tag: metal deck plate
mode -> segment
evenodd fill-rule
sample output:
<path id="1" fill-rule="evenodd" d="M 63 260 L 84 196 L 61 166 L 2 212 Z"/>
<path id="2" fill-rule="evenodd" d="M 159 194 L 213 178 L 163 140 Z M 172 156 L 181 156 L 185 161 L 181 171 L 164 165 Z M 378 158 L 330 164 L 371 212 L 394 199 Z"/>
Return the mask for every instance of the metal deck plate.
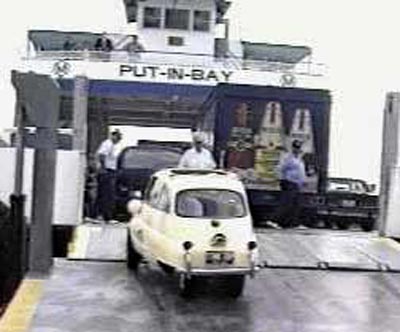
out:
<path id="1" fill-rule="evenodd" d="M 331 269 L 400 272 L 400 245 L 393 240 L 379 237 L 374 233 L 350 232 L 319 230 L 264 230 L 257 231 L 260 254 L 260 266 L 268 268 Z M 68 258 L 78 260 L 121 261 L 126 260 L 126 224 L 108 225 L 97 225 L 85 224 L 75 228 L 74 240 L 70 248 Z"/>
<path id="2" fill-rule="evenodd" d="M 265 267 L 276 268 L 299 268 L 322 269 L 365 270 L 381 270 L 400 271 L 400 245 L 393 240 L 379 237 L 373 233 L 368 234 L 364 233 L 314 230 L 309 231 L 283 230 L 264 230 L 257 233 L 258 240 L 260 244 L 260 257 L 261 265 Z"/>
<path id="3" fill-rule="evenodd" d="M 126 260 L 126 246 L 127 230 L 125 224 L 109 225 L 97 225 L 85 224 L 77 227 L 75 230 L 74 238 L 71 244 L 68 256 L 68 259 L 83 260 L 115 261 L 122 261 Z"/>

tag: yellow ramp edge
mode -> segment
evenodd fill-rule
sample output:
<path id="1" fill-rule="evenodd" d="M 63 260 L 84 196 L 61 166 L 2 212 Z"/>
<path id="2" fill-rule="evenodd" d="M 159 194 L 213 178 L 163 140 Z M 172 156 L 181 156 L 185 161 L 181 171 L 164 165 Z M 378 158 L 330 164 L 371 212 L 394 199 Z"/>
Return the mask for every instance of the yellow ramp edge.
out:
<path id="1" fill-rule="evenodd" d="M 43 292 L 43 280 L 31 280 L 27 279 L 22 281 L 14 297 L 10 303 L 6 311 L 0 321 L 0 332 L 27 332 L 39 301 Z"/>
<path id="2" fill-rule="evenodd" d="M 72 259 L 85 259 L 86 255 L 87 248 L 89 243 L 90 235 L 91 228 L 88 226 L 82 225 L 75 228 L 73 234 L 72 239 L 68 246 L 68 249 L 67 258 Z"/>
<path id="3" fill-rule="evenodd" d="M 400 252 L 400 244 L 396 241 L 390 238 L 379 238 L 377 241 L 387 245 L 391 247 L 391 248 Z"/>

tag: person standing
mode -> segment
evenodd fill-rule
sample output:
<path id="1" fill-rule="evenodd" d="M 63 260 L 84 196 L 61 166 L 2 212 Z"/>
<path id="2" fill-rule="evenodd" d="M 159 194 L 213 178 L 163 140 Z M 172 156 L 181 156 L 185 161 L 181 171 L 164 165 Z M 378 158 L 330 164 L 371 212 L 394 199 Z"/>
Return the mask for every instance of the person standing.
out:
<path id="1" fill-rule="evenodd" d="M 193 147 L 185 152 L 181 158 L 178 165 L 179 168 L 202 169 L 216 169 L 216 164 L 212 155 L 211 152 L 204 147 L 204 140 L 203 136 L 199 133 L 193 133 Z"/>
<path id="2" fill-rule="evenodd" d="M 290 227 L 297 223 L 299 212 L 299 194 L 305 183 L 306 176 L 304 163 L 301 156 L 301 152 L 302 142 L 298 140 L 294 140 L 292 143 L 291 152 L 284 154 L 279 162 L 277 171 L 280 182 L 281 193 L 280 200 L 280 204 L 278 216 L 278 220 L 281 227 Z"/>
<path id="3" fill-rule="evenodd" d="M 116 222 L 112 220 L 114 211 L 115 200 L 117 160 L 119 152 L 118 144 L 122 138 L 122 135 L 117 129 L 111 133 L 110 138 L 102 142 L 96 154 L 99 162 L 98 183 L 98 188 L 97 205 L 100 215 L 106 223 L 113 223 Z"/>
<path id="4" fill-rule="evenodd" d="M 107 37 L 105 33 L 103 33 L 96 41 L 95 46 L 95 50 L 98 51 L 109 52 L 113 51 L 113 45 L 111 40 Z"/>

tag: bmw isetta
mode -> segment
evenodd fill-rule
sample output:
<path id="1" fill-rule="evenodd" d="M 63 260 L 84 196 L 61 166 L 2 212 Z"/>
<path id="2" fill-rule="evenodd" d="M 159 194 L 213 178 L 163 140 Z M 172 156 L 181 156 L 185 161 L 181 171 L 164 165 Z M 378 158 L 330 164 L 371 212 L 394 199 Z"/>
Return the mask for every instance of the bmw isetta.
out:
<path id="1" fill-rule="evenodd" d="M 166 169 L 155 173 L 150 180 L 144 194 L 143 201 L 133 200 L 128 203 L 128 210 L 132 216 L 128 228 L 127 251 L 127 264 L 130 269 L 136 270 L 143 259 L 149 262 L 157 263 L 164 271 L 178 274 L 181 294 L 185 296 L 192 294 L 195 282 L 206 277 L 221 277 L 229 295 L 235 297 L 240 296 L 244 287 L 246 275 L 253 276 L 257 268 L 258 249 L 244 187 L 235 174 L 219 170 Z"/>

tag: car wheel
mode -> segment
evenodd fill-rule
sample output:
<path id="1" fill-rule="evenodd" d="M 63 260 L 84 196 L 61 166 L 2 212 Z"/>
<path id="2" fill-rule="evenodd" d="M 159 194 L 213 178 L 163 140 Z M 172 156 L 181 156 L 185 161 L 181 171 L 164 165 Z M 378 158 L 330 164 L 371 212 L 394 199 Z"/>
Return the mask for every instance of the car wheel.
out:
<path id="1" fill-rule="evenodd" d="M 303 225 L 309 228 L 315 228 L 317 225 L 317 219 L 315 217 L 311 216 L 307 217 L 302 218 L 301 223 Z"/>
<path id="2" fill-rule="evenodd" d="M 159 261 L 158 263 L 162 270 L 168 275 L 173 275 L 175 271 L 175 268 L 169 265 L 163 263 Z"/>
<path id="3" fill-rule="evenodd" d="M 191 298 L 194 294 L 196 280 L 195 276 L 189 276 L 185 274 L 180 274 L 179 277 L 179 285 L 180 295 L 185 298 Z"/>
<path id="4" fill-rule="evenodd" d="M 242 293 L 244 288 L 245 282 L 245 276 L 243 275 L 236 275 L 234 276 L 229 276 L 225 278 L 226 288 L 227 294 L 231 297 L 235 298 L 239 297 Z"/>
<path id="5" fill-rule="evenodd" d="M 350 225 L 350 222 L 348 220 L 339 218 L 336 220 L 336 224 L 339 230 L 345 230 L 349 229 Z"/>
<path id="6" fill-rule="evenodd" d="M 127 240 L 127 267 L 132 270 L 137 271 L 139 265 L 142 259 L 142 257 L 135 249 L 133 245 L 132 240 L 129 234 L 128 233 Z"/>
<path id="7" fill-rule="evenodd" d="M 332 217 L 331 216 L 327 216 L 322 219 L 323 220 L 324 228 L 328 229 L 332 229 L 334 225 L 334 221 Z"/>
<path id="8" fill-rule="evenodd" d="M 372 231 L 374 227 L 375 221 L 375 220 L 371 218 L 360 222 L 360 226 L 362 230 L 367 232 Z"/>

